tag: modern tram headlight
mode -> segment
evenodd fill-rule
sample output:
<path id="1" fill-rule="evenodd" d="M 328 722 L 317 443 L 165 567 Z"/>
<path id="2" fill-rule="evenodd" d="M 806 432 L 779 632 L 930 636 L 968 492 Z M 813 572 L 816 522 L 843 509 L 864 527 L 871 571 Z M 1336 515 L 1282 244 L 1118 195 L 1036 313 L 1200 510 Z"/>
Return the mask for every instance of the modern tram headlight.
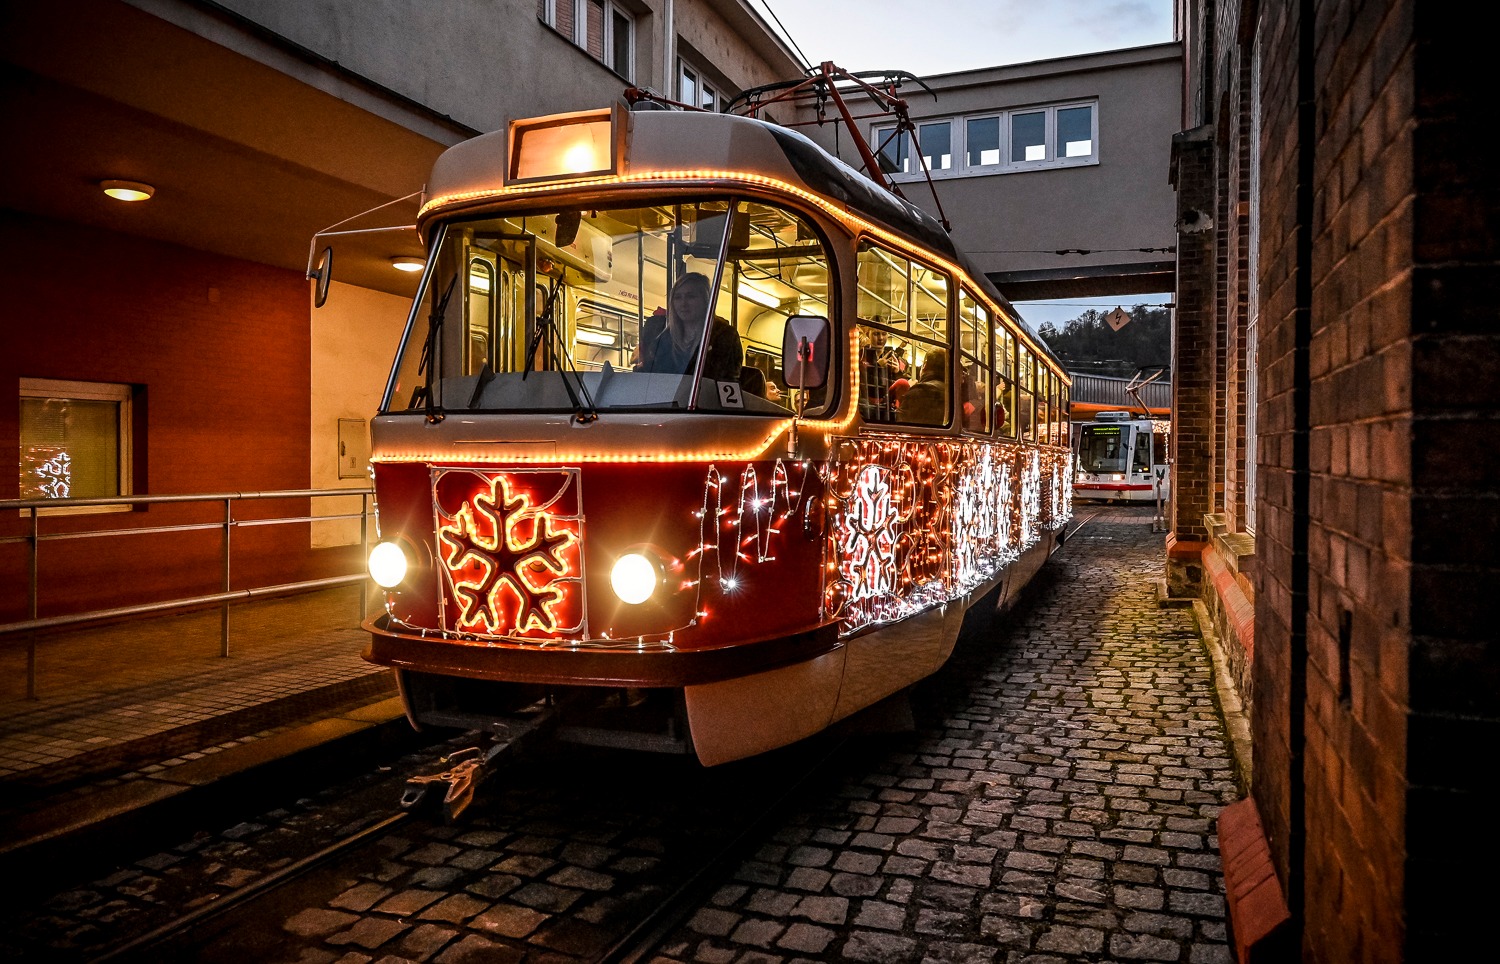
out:
<path id="1" fill-rule="evenodd" d="M 409 567 L 409 561 L 405 552 L 395 541 L 382 541 L 372 548 L 368 562 L 369 573 L 374 581 L 384 589 L 393 589 L 400 585 L 405 578 Z"/>
<path id="2" fill-rule="evenodd" d="M 662 573 L 658 563 L 646 554 L 639 552 L 628 552 L 618 558 L 611 571 L 611 585 L 617 596 L 625 603 L 635 605 L 647 601 L 656 591 L 662 580 Z"/>

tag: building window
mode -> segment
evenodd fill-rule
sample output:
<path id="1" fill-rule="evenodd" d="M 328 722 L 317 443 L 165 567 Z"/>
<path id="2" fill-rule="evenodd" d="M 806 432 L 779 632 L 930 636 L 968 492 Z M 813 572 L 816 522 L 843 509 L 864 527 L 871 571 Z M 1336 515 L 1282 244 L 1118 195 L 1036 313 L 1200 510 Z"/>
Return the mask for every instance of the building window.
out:
<path id="1" fill-rule="evenodd" d="M 678 101 L 710 111 L 719 111 L 725 102 L 719 90 L 706 79 L 702 72 L 684 61 L 679 60 L 678 85 Z"/>
<path id="2" fill-rule="evenodd" d="M 1097 103 L 1064 104 L 961 118 L 924 120 L 918 123 L 915 138 L 891 125 L 873 127 L 872 138 L 883 170 L 898 180 L 922 176 L 923 164 L 936 177 L 982 175 L 1098 163 Z"/>
<path id="3" fill-rule="evenodd" d="M 583 48 L 595 59 L 628 80 L 633 76 L 634 20 L 626 10 L 612 0 L 538 0 L 538 18 L 575 44 Z"/>
<path id="4" fill-rule="evenodd" d="M 20 382 L 20 425 L 19 498 L 24 499 L 60 499 L 105 498 L 131 494 L 131 387 L 127 385 L 22 378 Z"/>
<path id="5" fill-rule="evenodd" d="M 997 167 L 1001 164 L 1000 142 L 1000 119 L 996 117 L 970 118 L 966 123 L 967 165 L 971 168 Z"/>

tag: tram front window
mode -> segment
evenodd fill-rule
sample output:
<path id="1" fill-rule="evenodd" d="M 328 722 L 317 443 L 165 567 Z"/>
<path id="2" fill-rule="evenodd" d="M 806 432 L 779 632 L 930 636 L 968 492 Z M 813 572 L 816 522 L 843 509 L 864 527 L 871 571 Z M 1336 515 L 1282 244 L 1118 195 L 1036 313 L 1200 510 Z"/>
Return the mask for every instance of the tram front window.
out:
<path id="1" fill-rule="evenodd" d="M 1096 474 L 1107 473 L 1123 473 L 1126 469 L 1126 428 L 1118 425 L 1086 425 L 1081 428 L 1079 447 L 1079 470 Z"/>
<path id="2" fill-rule="evenodd" d="M 784 324 L 793 315 L 829 316 L 829 258 L 809 220 L 784 208 L 743 199 L 709 197 L 614 209 L 571 208 L 454 222 L 445 226 L 397 364 L 385 411 L 601 411 L 611 409 L 693 409 L 730 413 L 786 415 L 795 395 L 765 359 L 780 357 Z M 821 411 L 826 388 L 809 396 L 807 411 Z"/>

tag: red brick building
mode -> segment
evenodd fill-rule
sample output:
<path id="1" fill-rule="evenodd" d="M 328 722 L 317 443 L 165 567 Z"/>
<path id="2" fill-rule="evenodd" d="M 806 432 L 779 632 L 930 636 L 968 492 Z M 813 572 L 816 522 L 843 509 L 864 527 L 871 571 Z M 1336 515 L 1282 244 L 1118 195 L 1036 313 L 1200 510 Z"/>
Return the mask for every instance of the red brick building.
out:
<path id="1" fill-rule="evenodd" d="M 1242 958 L 1323 961 L 1461 961 L 1493 954 L 1483 921 L 1496 836 L 1488 825 L 1494 797 L 1480 792 L 1495 754 L 1500 667 L 1491 615 L 1478 603 L 1497 566 L 1496 375 L 1500 373 L 1500 329 L 1495 325 L 1500 196 L 1487 154 L 1471 138 L 1495 115 L 1489 84 L 1477 84 L 1474 24 L 1430 4 L 1384 2 L 1181 0 L 1187 117 L 1173 154 L 1179 234 L 1174 404 L 1179 449 L 1167 556 L 1171 587 L 1205 601 L 1249 714 L 1253 756 L 1250 805 L 1224 815 L 1220 828 L 1235 935 Z"/>

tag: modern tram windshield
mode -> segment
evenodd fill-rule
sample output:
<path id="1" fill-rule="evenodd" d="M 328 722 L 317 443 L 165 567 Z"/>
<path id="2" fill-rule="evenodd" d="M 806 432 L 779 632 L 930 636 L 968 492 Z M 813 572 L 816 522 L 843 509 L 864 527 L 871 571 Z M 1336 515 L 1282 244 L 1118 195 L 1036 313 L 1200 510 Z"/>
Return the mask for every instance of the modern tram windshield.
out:
<path id="1" fill-rule="evenodd" d="M 1078 470 L 1090 473 L 1122 473 L 1126 471 L 1129 442 L 1132 427 L 1127 425 L 1105 425 L 1092 424 L 1081 426 L 1078 457 Z"/>
<path id="2" fill-rule="evenodd" d="M 719 196 L 618 208 L 568 208 L 449 223 L 444 227 L 399 356 L 383 411 L 572 411 L 586 417 L 606 409 L 708 410 L 725 413 L 784 415 L 793 409 L 795 388 L 782 381 L 780 359 L 785 322 L 793 315 L 829 316 L 829 253 L 807 218 L 763 202 Z M 822 408 L 825 388 L 809 396 L 808 412 Z"/>

